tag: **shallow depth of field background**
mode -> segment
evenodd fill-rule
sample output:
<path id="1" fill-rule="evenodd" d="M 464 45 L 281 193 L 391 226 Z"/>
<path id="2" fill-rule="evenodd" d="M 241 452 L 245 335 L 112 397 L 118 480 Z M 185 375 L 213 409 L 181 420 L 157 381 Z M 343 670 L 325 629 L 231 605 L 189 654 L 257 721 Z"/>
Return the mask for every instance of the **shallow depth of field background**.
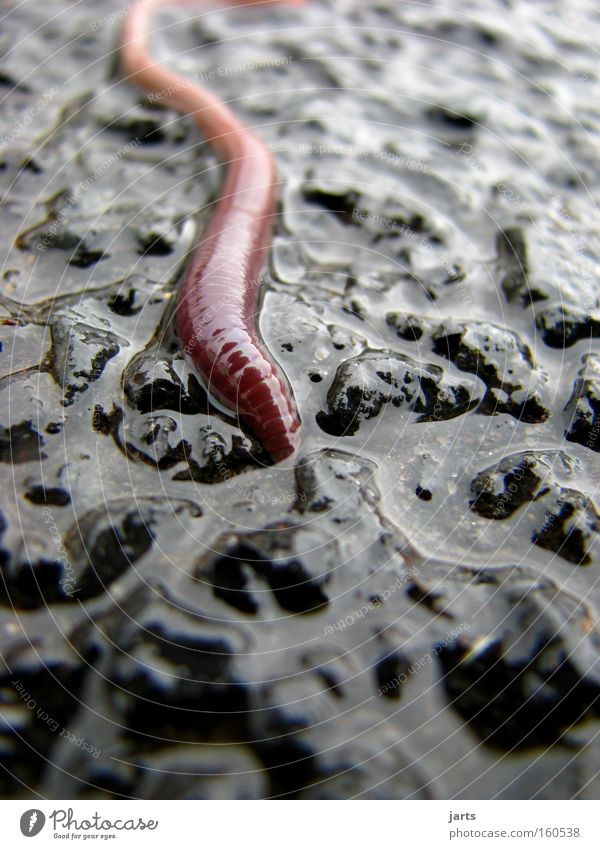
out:
<path id="1" fill-rule="evenodd" d="M 320 0 L 300 9 L 278 7 L 164 12 L 153 51 L 173 68 L 217 92 L 273 149 L 281 176 L 280 211 L 260 315 L 261 332 L 293 384 L 303 422 L 303 448 L 295 462 L 271 468 L 253 437 L 210 401 L 178 347 L 173 325 L 177 284 L 196 235 L 206 222 L 224 173 L 190 120 L 144 97 L 120 78 L 116 47 L 124 7 L 115 2 L 27 2 L 2 9 L 0 397 L 0 767 L 0 796 L 179 798 L 598 798 L 600 516 L 596 503 L 600 445 L 600 280 L 598 13 L 591 2 Z"/>

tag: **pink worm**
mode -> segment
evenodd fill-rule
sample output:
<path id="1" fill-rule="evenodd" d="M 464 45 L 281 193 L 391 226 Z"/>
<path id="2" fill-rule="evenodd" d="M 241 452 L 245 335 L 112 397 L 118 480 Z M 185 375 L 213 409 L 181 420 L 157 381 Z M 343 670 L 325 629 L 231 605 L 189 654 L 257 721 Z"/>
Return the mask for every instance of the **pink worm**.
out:
<path id="1" fill-rule="evenodd" d="M 256 321 L 260 275 L 272 242 L 277 176 L 273 158 L 261 140 L 232 113 L 226 105 L 205 89 L 171 72 L 152 58 L 149 49 L 149 18 L 159 6 L 194 3 L 198 0 L 136 0 L 127 15 L 123 31 L 121 49 L 124 72 L 145 90 L 159 96 L 162 102 L 192 115 L 204 136 L 229 167 L 211 219 L 190 262 L 178 297 L 177 319 L 180 341 L 204 378 L 210 392 L 226 406 L 237 412 L 240 418 L 256 435 L 275 462 L 285 459 L 298 448 L 300 423 L 294 399 L 284 376 L 269 355 L 257 332 Z M 260 3 L 266 0 L 236 0 L 240 3 Z M 284 0 L 293 5 L 300 5 L 304 0 Z"/>

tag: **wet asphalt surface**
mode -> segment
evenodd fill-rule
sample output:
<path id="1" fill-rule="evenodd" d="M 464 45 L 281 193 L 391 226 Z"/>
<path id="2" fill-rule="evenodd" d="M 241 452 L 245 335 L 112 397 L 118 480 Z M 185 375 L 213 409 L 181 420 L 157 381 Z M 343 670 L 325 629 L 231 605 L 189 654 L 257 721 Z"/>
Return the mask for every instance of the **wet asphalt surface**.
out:
<path id="1" fill-rule="evenodd" d="M 303 7 L 162 13 L 154 50 L 169 66 L 213 89 L 261 135 L 275 155 L 281 180 L 280 211 L 261 304 L 260 331 L 294 387 L 302 420 L 303 447 L 295 460 L 271 467 L 259 444 L 212 401 L 180 351 L 173 323 L 177 284 L 223 177 L 219 164 L 188 119 L 149 101 L 120 77 L 116 51 L 122 5 L 37 1 L 2 8 L 2 156 L 0 350 L 0 571 L 0 793 L 1 797 L 91 798 L 598 798 L 600 685 L 598 473 L 600 469 L 600 268 L 598 55 L 600 14 L 587 2 L 392 2 L 316 2 Z"/>

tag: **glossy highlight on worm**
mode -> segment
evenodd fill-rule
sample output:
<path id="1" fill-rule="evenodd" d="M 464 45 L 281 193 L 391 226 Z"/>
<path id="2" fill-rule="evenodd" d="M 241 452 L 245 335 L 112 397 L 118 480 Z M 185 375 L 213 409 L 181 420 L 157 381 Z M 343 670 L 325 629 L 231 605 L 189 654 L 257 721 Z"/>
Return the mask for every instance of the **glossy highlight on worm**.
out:
<path id="1" fill-rule="evenodd" d="M 256 321 L 260 275 L 271 245 L 276 204 L 277 173 L 272 156 L 262 141 L 234 115 L 232 111 L 213 94 L 191 81 L 177 75 L 152 58 L 149 45 L 151 15 L 159 7 L 171 5 L 197 5 L 199 0 L 135 0 L 127 14 L 122 34 L 121 51 L 123 69 L 127 77 L 165 104 L 192 115 L 205 139 L 228 166 L 225 180 L 211 218 L 191 259 L 178 296 L 177 319 L 180 342 L 204 379 L 210 393 L 237 415 L 255 433 L 275 463 L 289 456 L 299 447 L 300 422 L 292 393 L 284 376 L 269 355 L 257 332 Z M 233 0 L 238 4 L 266 5 L 277 0 Z M 282 0 L 291 5 L 301 5 L 303 0 Z"/>

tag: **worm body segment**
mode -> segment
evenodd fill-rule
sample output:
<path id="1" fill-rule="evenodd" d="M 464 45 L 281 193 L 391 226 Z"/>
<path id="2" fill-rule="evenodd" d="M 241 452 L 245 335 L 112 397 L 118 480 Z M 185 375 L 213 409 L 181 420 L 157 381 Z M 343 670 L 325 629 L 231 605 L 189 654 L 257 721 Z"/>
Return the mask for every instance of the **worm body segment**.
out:
<path id="1" fill-rule="evenodd" d="M 197 0 L 136 0 L 128 12 L 123 30 L 121 50 L 123 68 L 129 79 L 150 93 L 160 96 L 162 102 L 190 114 L 222 160 L 228 164 L 226 176 L 212 216 L 194 253 L 184 278 L 177 301 L 177 323 L 181 343 L 205 381 L 208 389 L 222 404 L 235 411 L 259 439 L 275 462 L 290 456 L 298 448 L 300 423 L 294 399 L 285 378 L 268 353 L 257 332 L 256 321 L 260 275 L 271 245 L 276 204 L 277 175 L 273 158 L 261 140 L 234 115 L 228 107 L 206 89 L 173 73 L 151 57 L 149 46 L 149 24 L 152 13 L 161 6 L 197 4 Z M 285 0 L 293 5 L 300 5 L 300 0 Z M 258 0 L 241 0 L 252 5 Z"/>

